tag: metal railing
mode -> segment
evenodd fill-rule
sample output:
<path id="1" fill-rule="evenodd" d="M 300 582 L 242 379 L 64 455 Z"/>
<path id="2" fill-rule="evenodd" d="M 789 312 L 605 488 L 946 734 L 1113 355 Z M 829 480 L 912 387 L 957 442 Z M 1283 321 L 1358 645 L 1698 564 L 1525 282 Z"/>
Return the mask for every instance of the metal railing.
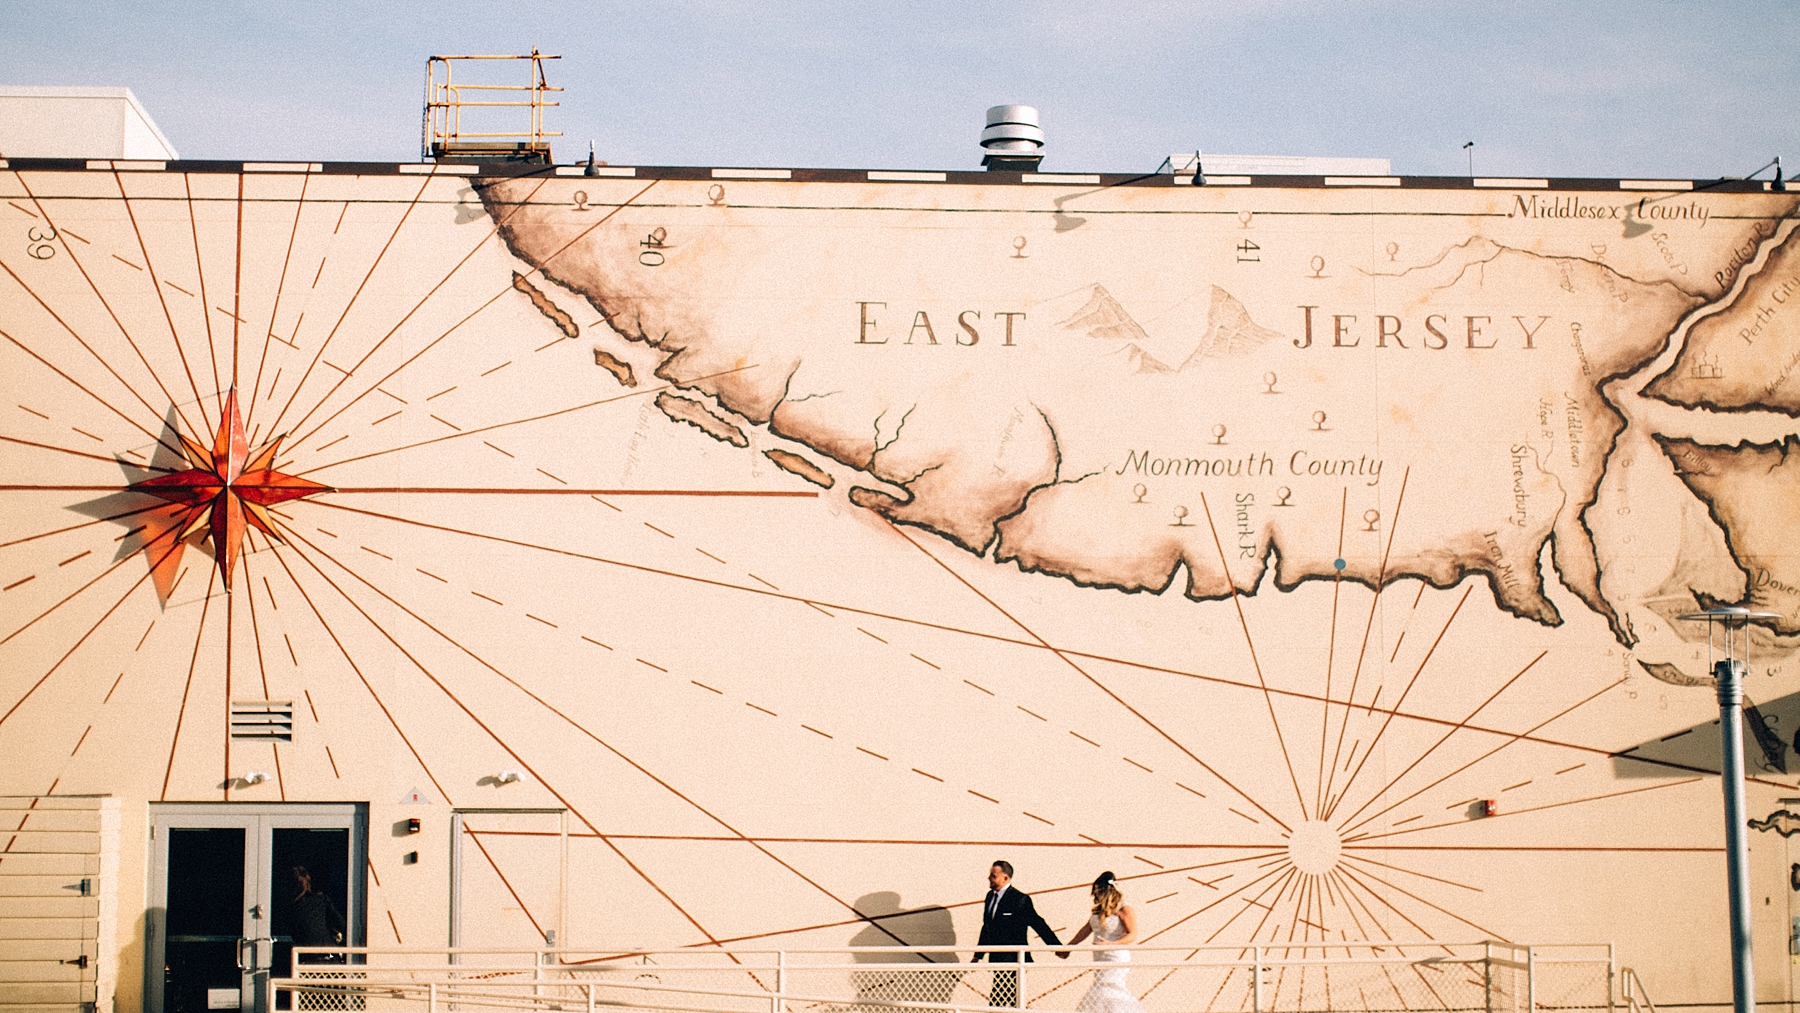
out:
<path id="1" fill-rule="evenodd" d="M 297 1010 L 592 1009 L 603 1007 L 701 1013 L 972 1013 L 1019 1009 L 1072 1013 L 1095 981 L 1123 984 L 1151 1013 L 1321 1013 L 1332 1010 L 1463 1013 L 1613 1013 L 1614 962 L 1611 944 L 1528 946 L 1488 941 L 1472 943 L 1361 943 L 1131 948 L 1129 964 L 1097 959 L 1104 948 L 983 947 L 982 954 L 1034 955 L 1036 962 L 974 962 L 969 948 L 916 947 L 773 950 L 679 949 L 600 953 L 562 949 L 506 950 L 474 949 L 297 948 L 294 976 L 269 979 L 268 1009 L 285 992 Z M 1071 951 L 1066 963 L 1054 954 Z"/>
<path id="2" fill-rule="evenodd" d="M 1629 1013 L 1656 1013 L 1656 1007 L 1646 994 L 1641 981 L 1634 969 L 1624 966 L 1618 972 L 1621 1000 L 1626 1006 Z"/>
<path id="3" fill-rule="evenodd" d="M 562 133 L 544 129 L 544 109 L 559 105 L 545 96 L 564 89 L 548 85 L 542 61 L 561 59 L 558 55 L 540 54 L 535 47 L 529 55 L 438 55 L 429 57 L 422 128 L 422 157 L 429 159 L 460 156 L 482 158 L 510 158 L 548 162 L 551 157 L 550 139 Z M 525 84 L 480 83 L 454 79 L 456 65 L 469 61 L 509 61 L 530 61 L 528 78 Z M 527 109 L 526 129 L 477 131 L 464 129 L 463 116 L 466 110 Z"/>

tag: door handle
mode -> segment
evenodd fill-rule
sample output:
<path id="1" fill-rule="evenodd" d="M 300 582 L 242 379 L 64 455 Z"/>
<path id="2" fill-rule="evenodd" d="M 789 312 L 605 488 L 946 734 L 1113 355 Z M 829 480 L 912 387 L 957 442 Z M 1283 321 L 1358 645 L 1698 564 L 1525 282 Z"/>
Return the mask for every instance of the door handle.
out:
<path id="1" fill-rule="evenodd" d="M 63 965 L 72 965 L 84 970 L 89 966 L 90 959 L 88 955 L 83 954 L 73 959 L 58 961 Z"/>
<path id="2" fill-rule="evenodd" d="M 239 937 L 238 942 L 238 953 L 237 966 L 240 971 L 268 970 L 272 963 L 272 945 L 265 949 L 264 944 L 273 944 L 273 939 L 269 937 Z"/>

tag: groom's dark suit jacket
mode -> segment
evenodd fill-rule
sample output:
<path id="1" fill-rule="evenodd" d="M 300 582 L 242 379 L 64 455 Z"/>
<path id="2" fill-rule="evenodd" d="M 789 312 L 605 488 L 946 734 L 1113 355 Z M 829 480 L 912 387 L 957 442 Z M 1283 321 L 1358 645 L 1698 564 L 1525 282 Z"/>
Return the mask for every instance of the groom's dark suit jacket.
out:
<path id="1" fill-rule="evenodd" d="M 1036 931 L 1045 944 L 1056 945 L 1060 942 L 1053 930 L 1036 911 L 1030 896 L 1010 886 L 1001 896 L 997 906 L 992 904 L 993 892 L 989 892 L 983 906 L 984 917 L 977 945 L 1012 946 L 1027 945 L 1027 929 Z M 986 955 L 990 963 L 1017 962 L 1016 953 L 993 952 Z M 980 960 L 984 954 L 977 952 L 974 959 Z M 989 915 L 989 907 L 994 907 L 993 915 Z M 1031 955 L 1026 953 L 1026 960 L 1031 961 Z"/>

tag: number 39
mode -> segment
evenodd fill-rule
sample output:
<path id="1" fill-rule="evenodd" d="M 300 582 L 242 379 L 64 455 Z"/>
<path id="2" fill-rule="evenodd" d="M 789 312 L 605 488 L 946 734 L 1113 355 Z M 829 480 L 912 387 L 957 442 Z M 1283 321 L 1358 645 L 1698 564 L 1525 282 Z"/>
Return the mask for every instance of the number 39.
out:
<path id="1" fill-rule="evenodd" d="M 42 260 L 47 260 L 55 255 L 56 249 L 50 243 L 58 237 L 54 228 L 46 226 L 42 229 L 35 227 L 28 230 L 28 244 L 27 249 L 28 255 L 35 259 Z"/>

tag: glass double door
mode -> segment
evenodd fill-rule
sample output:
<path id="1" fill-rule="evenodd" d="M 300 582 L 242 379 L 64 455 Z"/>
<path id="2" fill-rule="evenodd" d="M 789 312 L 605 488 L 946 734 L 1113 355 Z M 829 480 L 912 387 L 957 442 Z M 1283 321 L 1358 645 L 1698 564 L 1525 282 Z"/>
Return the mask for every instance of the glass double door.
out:
<path id="1" fill-rule="evenodd" d="M 208 1010 L 265 1011 L 268 977 L 291 975 L 294 946 L 362 946 L 366 849 L 366 808 L 359 804 L 219 804 L 158 804 L 152 807 L 153 872 L 147 940 L 147 1005 L 151 1013 L 201 1013 Z"/>

